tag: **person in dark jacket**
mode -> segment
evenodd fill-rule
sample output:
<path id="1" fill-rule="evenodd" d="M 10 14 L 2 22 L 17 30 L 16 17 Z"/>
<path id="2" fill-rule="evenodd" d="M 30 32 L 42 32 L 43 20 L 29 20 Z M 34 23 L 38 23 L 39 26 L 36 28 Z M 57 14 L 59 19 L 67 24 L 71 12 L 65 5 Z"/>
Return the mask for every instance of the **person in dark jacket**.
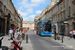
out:
<path id="1" fill-rule="evenodd" d="M 54 29 L 55 41 L 56 39 L 56 29 Z"/>
<path id="2" fill-rule="evenodd" d="M 15 33 L 15 29 L 13 27 L 13 38 L 16 38 L 14 37 Z"/>

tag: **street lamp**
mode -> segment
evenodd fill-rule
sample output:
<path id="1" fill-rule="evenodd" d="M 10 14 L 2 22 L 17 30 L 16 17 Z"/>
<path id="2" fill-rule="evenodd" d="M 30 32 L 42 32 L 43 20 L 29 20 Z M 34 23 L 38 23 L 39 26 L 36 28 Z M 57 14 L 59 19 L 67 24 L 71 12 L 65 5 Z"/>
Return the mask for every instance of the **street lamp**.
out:
<path id="1" fill-rule="evenodd" d="M 53 27 L 55 39 L 56 41 L 56 28 L 54 24 Z"/>
<path id="2" fill-rule="evenodd" d="M 62 42 L 63 44 L 63 40 L 64 32 L 64 21 L 62 21 L 61 26 L 62 38 Z"/>
<path id="3" fill-rule="evenodd" d="M 57 39 L 60 40 L 59 31 L 59 27 L 60 29 L 59 24 L 59 22 L 57 20 L 58 30 L 58 34 Z"/>

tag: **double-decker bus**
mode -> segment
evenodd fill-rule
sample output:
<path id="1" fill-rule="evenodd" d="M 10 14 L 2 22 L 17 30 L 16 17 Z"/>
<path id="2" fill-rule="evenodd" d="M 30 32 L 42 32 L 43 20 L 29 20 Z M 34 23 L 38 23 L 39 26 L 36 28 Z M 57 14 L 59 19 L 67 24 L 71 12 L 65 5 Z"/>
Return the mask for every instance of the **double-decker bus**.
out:
<path id="1" fill-rule="evenodd" d="M 37 22 L 37 34 L 43 36 L 52 36 L 52 23 L 50 19 L 42 19 L 41 21 Z"/>

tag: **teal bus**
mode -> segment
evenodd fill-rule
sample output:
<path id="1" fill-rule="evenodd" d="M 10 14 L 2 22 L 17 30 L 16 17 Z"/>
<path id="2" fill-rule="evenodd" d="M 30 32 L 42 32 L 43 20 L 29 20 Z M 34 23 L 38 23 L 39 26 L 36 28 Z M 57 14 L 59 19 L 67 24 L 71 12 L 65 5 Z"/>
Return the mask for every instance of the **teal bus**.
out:
<path id="1" fill-rule="evenodd" d="M 49 19 L 42 19 L 41 21 L 37 22 L 37 34 L 43 36 L 52 36 L 52 21 Z"/>

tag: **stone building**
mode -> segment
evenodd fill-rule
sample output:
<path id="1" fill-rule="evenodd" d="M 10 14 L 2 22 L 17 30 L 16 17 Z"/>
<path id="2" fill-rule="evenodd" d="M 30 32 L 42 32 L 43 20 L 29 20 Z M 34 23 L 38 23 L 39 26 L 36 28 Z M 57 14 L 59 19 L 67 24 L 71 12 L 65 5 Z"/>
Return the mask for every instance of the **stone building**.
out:
<path id="1" fill-rule="evenodd" d="M 42 19 L 44 17 L 44 19 L 51 19 L 52 21 L 52 25 L 55 26 L 56 29 L 57 31 L 56 31 L 57 33 L 62 33 L 62 29 L 61 29 L 62 27 L 65 29 L 63 30 L 64 35 L 69 35 L 69 32 L 70 30 L 75 30 L 75 0 L 52 0 L 53 1 L 51 4 L 52 6 L 51 7 L 47 7 L 51 9 L 48 9 L 46 7 L 47 11 L 46 10 L 42 17 L 40 17 L 39 19 Z M 53 2 L 55 2 L 53 3 Z M 53 4 L 53 5 L 52 4 Z M 44 16 L 45 16 L 45 17 Z"/>
<path id="2" fill-rule="evenodd" d="M 34 21 L 23 21 L 23 28 L 26 30 L 30 30 L 34 29 Z"/>
<path id="3" fill-rule="evenodd" d="M 40 16 L 36 15 L 38 16 L 35 16 L 34 25 L 35 23 L 34 29 L 35 27 L 36 29 L 37 25 L 38 20 L 36 19 L 39 19 Z"/>
<path id="4" fill-rule="evenodd" d="M 14 3 L 13 5 L 12 0 L 0 0 L 0 36 L 5 35 L 9 34 L 8 33 L 8 31 L 11 26 L 13 29 L 16 23 L 18 26 L 18 17 L 19 15 L 15 7 L 14 8 Z M 21 20 L 20 18 L 21 22 L 23 20 L 20 16 Z"/>

